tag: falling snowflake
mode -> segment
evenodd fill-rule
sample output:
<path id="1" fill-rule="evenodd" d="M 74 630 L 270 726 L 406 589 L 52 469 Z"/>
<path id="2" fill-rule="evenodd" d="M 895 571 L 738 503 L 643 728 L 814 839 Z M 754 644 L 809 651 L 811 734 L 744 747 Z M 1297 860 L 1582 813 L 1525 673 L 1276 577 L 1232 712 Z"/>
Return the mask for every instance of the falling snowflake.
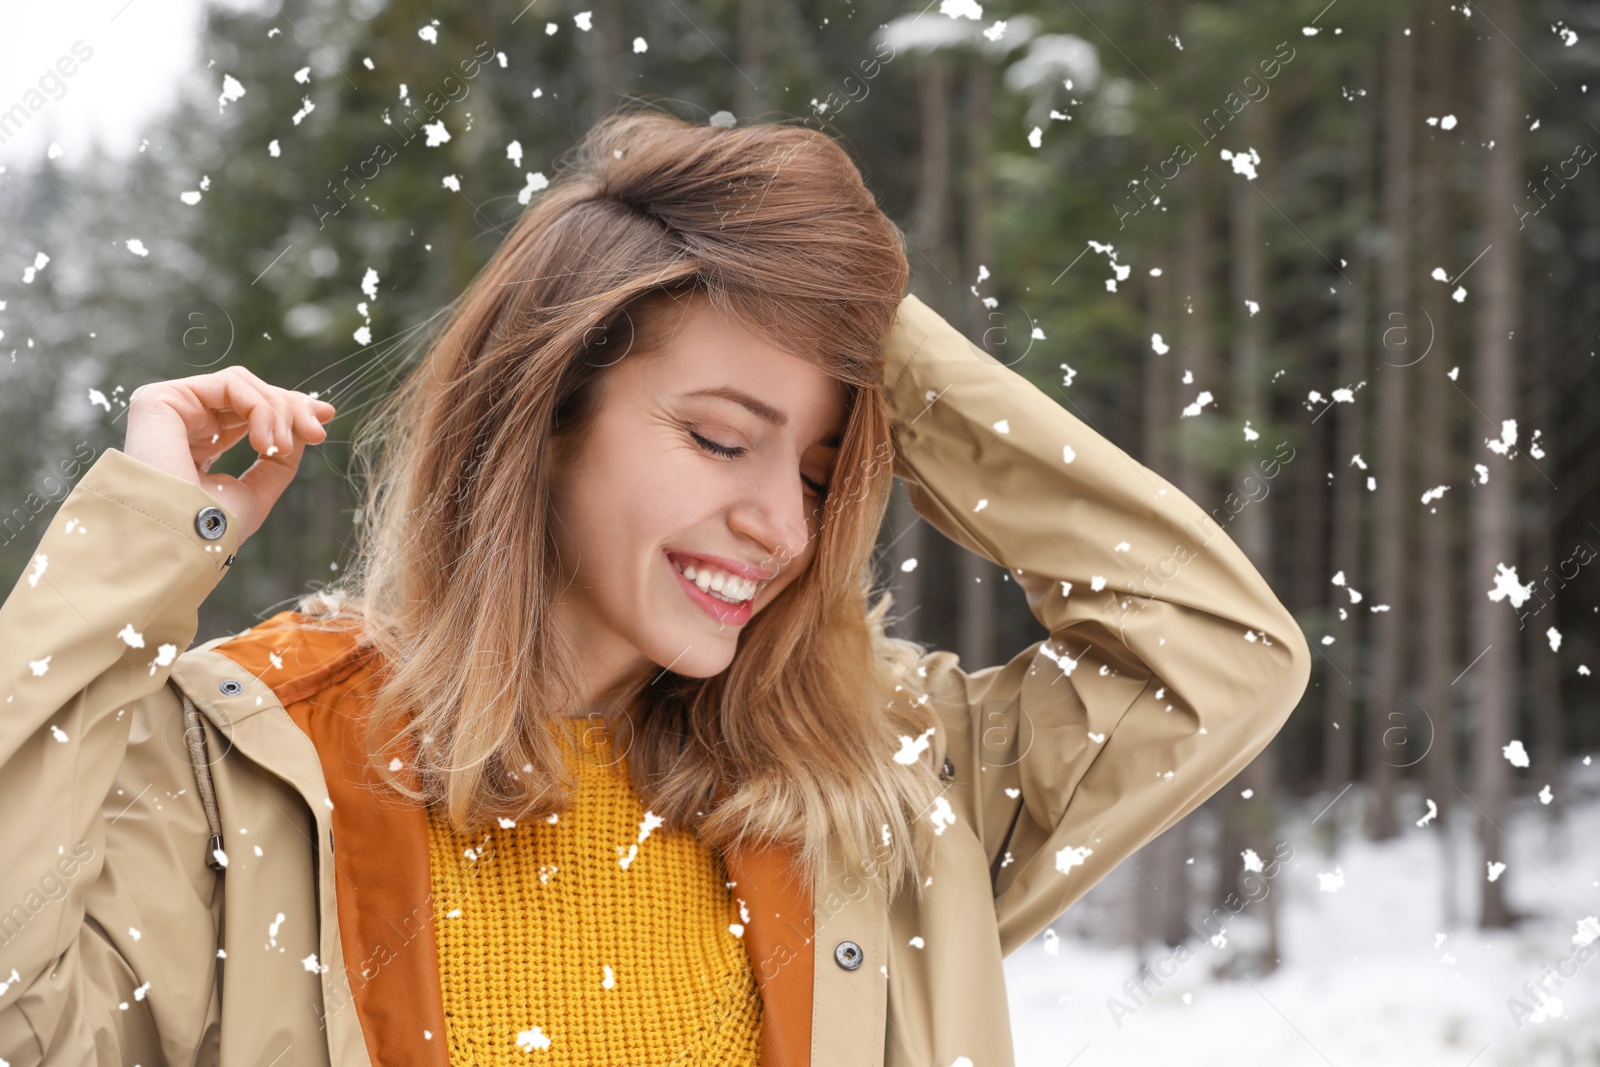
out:
<path id="1" fill-rule="evenodd" d="M 550 183 L 542 172 L 535 172 L 526 174 L 527 183 L 517 196 L 520 204 L 527 205 L 531 200 L 533 193 L 547 188 Z"/>
<path id="2" fill-rule="evenodd" d="M 540 1027 L 536 1026 L 529 1030 L 519 1031 L 517 1035 L 517 1044 L 523 1051 L 528 1052 L 550 1048 L 552 1043 L 551 1039 L 545 1036 Z"/>
<path id="3" fill-rule="evenodd" d="M 1498 602 L 1509 598 L 1512 606 L 1519 608 L 1532 593 L 1535 583 L 1521 584 L 1518 580 L 1516 567 L 1508 568 L 1501 562 L 1497 567 L 1495 585 L 1487 594 L 1492 601 Z"/>
<path id="4" fill-rule="evenodd" d="M 935 727 L 930 727 L 921 734 L 915 738 L 904 735 L 899 735 L 900 747 L 893 757 L 896 762 L 906 766 L 915 763 L 921 754 L 929 748 L 929 739 L 935 732 Z"/>
<path id="5" fill-rule="evenodd" d="M 1215 396 L 1208 390 L 1202 390 L 1194 402 L 1186 406 L 1182 411 L 1180 417 L 1189 417 L 1198 416 L 1206 405 L 1213 403 Z"/>
<path id="6" fill-rule="evenodd" d="M 1057 851 L 1055 855 L 1055 866 L 1058 871 L 1064 874 L 1069 873 L 1072 869 L 1083 865 L 1088 857 L 1093 854 L 1094 850 L 1086 846 L 1079 847 L 1069 846 Z"/>
<path id="7" fill-rule="evenodd" d="M 1416 825 L 1420 827 L 1426 826 L 1429 822 L 1436 818 L 1438 811 L 1437 804 L 1431 799 L 1426 799 L 1428 811 L 1421 819 L 1417 820 Z"/>
<path id="8" fill-rule="evenodd" d="M 1227 149 L 1221 150 L 1221 159 L 1230 161 L 1234 172 L 1254 181 L 1258 176 L 1257 168 L 1261 162 L 1261 158 L 1253 147 L 1248 149 L 1243 153 L 1235 153 Z"/>
<path id="9" fill-rule="evenodd" d="M 219 112 L 223 110 L 226 105 L 241 98 L 246 92 L 245 87 L 235 78 L 231 75 L 224 75 L 222 93 L 218 96 Z"/>
<path id="10" fill-rule="evenodd" d="M 50 256 L 40 251 L 36 256 L 33 264 L 25 268 L 22 279 L 25 284 L 31 284 L 39 271 L 50 261 Z"/>
<path id="11" fill-rule="evenodd" d="M 981 5 L 972 0 L 942 0 L 940 7 L 940 13 L 953 19 L 958 18 L 965 18 L 973 20 L 981 20 L 983 12 Z"/>

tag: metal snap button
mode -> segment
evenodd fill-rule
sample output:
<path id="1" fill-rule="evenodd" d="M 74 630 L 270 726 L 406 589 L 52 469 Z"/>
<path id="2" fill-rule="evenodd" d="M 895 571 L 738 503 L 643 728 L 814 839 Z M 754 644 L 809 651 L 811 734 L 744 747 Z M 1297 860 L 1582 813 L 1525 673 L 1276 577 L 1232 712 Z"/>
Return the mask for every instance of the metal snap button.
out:
<path id="1" fill-rule="evenodd" d="M 229 696 L 234 696 L 238 695 L 244 691 L 244 687 L 242 683 L 233 679 L 226 679 L 220 683 L 219 688 L 222 693 Z"/>
<path id="2" fill-rule="evenodd" d="M 853 941 L 846 940 L 839 943 L 835 948 L 834 955 L 837 963 L 846 970 L 856 970 L 864 960 L 864 954 L 859 945 Z"/>
<path id="3" fill-rule="evenodd" d="M 221 538 L 227 530 L 227 520 L 225 512 L 217 506 L 209 506 L 202 509 L 197 513 L 194 524 L 196 529 L 202 537 L 208 540 L 215 540 Z"/>
<path id="4" fill-rule="evenodd" d="M 953 778 L 955 773 L 955 769 L 948 757 L 944 757 L 941 778 L 945 780 L 949 780 Z"/>

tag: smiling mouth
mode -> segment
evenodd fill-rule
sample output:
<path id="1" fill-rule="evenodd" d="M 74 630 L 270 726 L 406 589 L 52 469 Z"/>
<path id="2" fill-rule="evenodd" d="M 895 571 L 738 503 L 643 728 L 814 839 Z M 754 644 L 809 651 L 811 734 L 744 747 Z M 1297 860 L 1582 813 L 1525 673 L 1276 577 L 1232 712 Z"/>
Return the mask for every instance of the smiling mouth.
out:
<path id="1" fill-rule="evenodd" d="M 702 580 L 702 575 L 720 573 L 715 569 L 702 566 L 698 567 L 693 563 L 670 558 L 668 559 L 685 579 L 695 585 L 707 595 L 733 606 L 751 602 L 764 583 L 732 578 L 740 592 L 748 591 L 748 595 L 735 597 L 714 588 Z"/>
<path id="2" fill-rule="evenodd" d="M 675 558 L 668 553 L 667 561 L 676 572 L 687 596 L 709 615 L 721 623 L 738 626 L 748 622 L 752 614 L 754 597 L 766 586 L 766 582 L 751 582 L 724 574 L 725 583 L 730 577 L 737 583 L 733 587 L 733 595 L 748 592 L 748 596 L 735 600 L 728 593 L 719 592 L 701 584 L 707 574 L 719 573 L 712 567 L 701 571 L 690 558 Z M 695 571 L 696 578 L 690 578 L 686 571 Z"/>

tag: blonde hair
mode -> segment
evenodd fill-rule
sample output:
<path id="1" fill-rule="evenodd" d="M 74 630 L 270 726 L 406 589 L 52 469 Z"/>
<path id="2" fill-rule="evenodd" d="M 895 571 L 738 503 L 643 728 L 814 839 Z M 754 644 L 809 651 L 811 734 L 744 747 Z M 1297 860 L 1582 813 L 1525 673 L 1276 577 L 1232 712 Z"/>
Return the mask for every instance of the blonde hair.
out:
<path id="1" fill-rule="evenodd" d="M 731 666 L 704 680 L 655 670 L 641 680 L 625 707 L 627 764 L 636 790 L 668 831 L 691 830 L 710 844 L 787 842 L 810 875 L 835 837 L 849 866 L 891 895 L 921 882 L 931 857 L 932 823 L 924 817 L 941 789 L 933 762 L 932 710 L 914 695 L 906 669 L 924 649 L 884 633 L 888 593 L 873 607 L 872 554 L 893 484 L 881 349 L 909 277 L 900 232 L 879 209 L 846 151 L 823 134 L 794 125 L 697 126 L 659 112 L 615 113 L 594 127 L 456 303 L 422 359 L 357 432 L 354 458 L 367 474 L 355 562 L 338 583 L 297 602 L 309 626 L 352 627 L 382 655 L 366 739 L 373 770 L 391 789 L 440 809 L 459 830 L 499 817 L 529 819 L 568 809 L 575 782 L 549 724 L 579 706 L 573 648 L 552 621 L 559 571 L 552 535 L 551 473 L 564 434 L 582 435 L 593 414 L 597 384 L 622 344 L 641 354 L 651 344 L 648 310 L 665 293 L 696 292 L 846 384 L 848 415 L 812 562 L 742 630 Z M 388 768 L 395 737 L 414 746 L 417 789 Z"/>

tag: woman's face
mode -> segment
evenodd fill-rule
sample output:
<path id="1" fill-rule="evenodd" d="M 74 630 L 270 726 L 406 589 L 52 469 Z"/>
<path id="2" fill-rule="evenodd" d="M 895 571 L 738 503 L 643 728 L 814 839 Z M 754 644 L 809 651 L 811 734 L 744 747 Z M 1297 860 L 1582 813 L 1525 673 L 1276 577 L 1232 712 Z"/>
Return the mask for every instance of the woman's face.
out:
<path id="1" fill-rule="evenodd" d="M 714 676 L 730 665 L 741 628 L 805 570 L 813 557 L 824 498 L 844 428 L 845 385 L 716 311 L 699 295 L 656 319 L 666 336 L 652 339 L 649 354 L 624 354 L 601 378 L 595 419 L 577 456 L 558 469 L 555 482 L 556 532 L 564 573 L 572 579 L 558 597 L 557 618 L 575 640 L 591 701 L 600 698 L 650 663 L 693 678 Z"/>

